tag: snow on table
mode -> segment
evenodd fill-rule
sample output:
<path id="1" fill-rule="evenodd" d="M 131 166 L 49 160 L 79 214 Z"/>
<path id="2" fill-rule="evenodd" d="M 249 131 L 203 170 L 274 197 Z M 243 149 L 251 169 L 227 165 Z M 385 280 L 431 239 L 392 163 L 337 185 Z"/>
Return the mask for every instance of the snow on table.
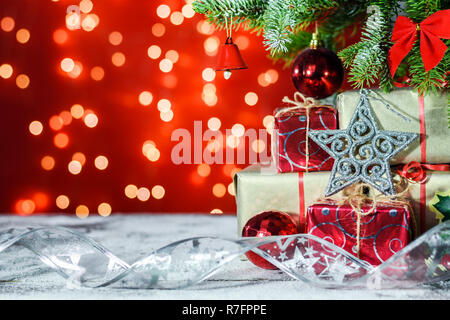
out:
<path id="1" fill-rule="evenodd" d="M 34 255 L 26 250 L 21 250 L 17 253 L 12 250 L 0 254 L 1 264 L 0 299 L 181 299 L 185 300 L 196 299 L 270 300 L 283 299 L 443 299 L 450 299 L 450 290 L 446 287 L 429 286 L 404 290 L 353 290 L 321 289 L 293 279 L 280 271 L 264 270 L 243 259 L 236 259 L 210 278 L 195 287 L 179 290 L 96 288 L 70 288 L 66 286 L 66 281 L 43 263 Z M 214 236 L 226 238 L 237 239 L 236 217 L 232 216 L 182 214 L 117 214 L 107 217 L 89 217 L 85 219 L 62 215 L 23 217 L 8 215 L 0 216 L 0 229 L 15 227 L 42 226 L 64 226 L 80 232 L 102 244 L 120 258 L 130 264 L 149 255 L 156 249 L 178 240 L 199 236 Z M 10 275 L 11 282 L 4 278 L 5 274 Z"/>

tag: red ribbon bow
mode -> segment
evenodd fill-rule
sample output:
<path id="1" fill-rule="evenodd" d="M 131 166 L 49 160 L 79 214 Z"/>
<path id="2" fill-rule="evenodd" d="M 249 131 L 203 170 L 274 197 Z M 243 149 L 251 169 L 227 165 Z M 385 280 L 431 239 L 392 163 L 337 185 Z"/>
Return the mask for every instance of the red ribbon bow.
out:
<path id="1" fill-rule="evenodd" d="M 397 173 L 410 181 L 413 181 L 419 183 L 423 183 L 427 180 L 426 174 L 426 170 L 443 171 L 450 171 L 450 165 L 444 164 L 424 164 L 414 161 L 412 161 L 402 167 L 397 168 Z"/>
<path id="2" fill-rule="evenodd" d="M 438 38 L 450 39 L 450 9 L 435 12 L 419 24 L 414 23 L 412 20 L 404 16 L 398 16 L 395 23 L 391 39 L 394 43 L 388 54 L 388 59 L 390 67 L 391 75 L 393 77 L 398 67 L 403 59 L 411 50 L 417 38 L 417 31 L 420 30 L 420 50 L 425 69 L 427 72 L 436 66 L 442 59 L 446 51 L 447 47 L 443 41 Z"/>

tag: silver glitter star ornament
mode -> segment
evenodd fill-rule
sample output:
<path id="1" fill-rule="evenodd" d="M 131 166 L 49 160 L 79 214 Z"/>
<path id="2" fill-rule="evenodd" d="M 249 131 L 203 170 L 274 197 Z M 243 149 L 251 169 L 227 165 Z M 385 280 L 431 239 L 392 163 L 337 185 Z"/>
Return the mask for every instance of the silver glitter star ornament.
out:
<path id="1" fill-rule="evenodd" d="M 390 168 L 389 160 L 399 152 L 407 147 L 419 134 L 414 133 L 380 130 L 374 117 L 368 98 L 368 91 L 363 89 L 356 109 L 346 130 L 310 130 L 309 137 L 335 159 L 325 196 L 330 196 L 357 182 L 366 182 L 384 194 L 389 195 L 395 195 Z"/>

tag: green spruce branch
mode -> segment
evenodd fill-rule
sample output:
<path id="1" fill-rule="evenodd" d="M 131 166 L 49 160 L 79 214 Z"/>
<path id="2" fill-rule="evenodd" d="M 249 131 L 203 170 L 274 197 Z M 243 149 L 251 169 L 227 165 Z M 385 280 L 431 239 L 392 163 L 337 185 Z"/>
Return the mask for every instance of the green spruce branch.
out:
<path id="1" fill-rule="evenodd" d="M 403 1 L 385 0 L 221 0 L 197 0 L 192 4 L 195 11 L 204 15 L 209 22 L 222 30 L 232 20 L 235 29 L 242 27 L 263 35 L 263 42 L 273 60 L 284 62 L 285 66 L 289 66 L 299 52 L 309 45 L 314 24 L 318 22 L 319 30 L 324 46 L 331 50 L 339 51 L 339 55 L 348 71 L 349 79 L 355 88 L 369 87 L 377 84 L 387 92 L 394 88 L 387 59 L 388 53 L 392 45 L 390 38 L 397 14 L 405 15 L 418 23 L 437 11 L 450 8 L 450 0 L 407 0 Z M 407 75 L 410 79 L 410 84 L 414 86 L 422 93 L 442 89 L 447 79 L 450 55 L 448 51 L 439 65 L 428 72 L 425 72 L 420 54 L 418 41 L 399 67 L 395 75 L 397 79 Z M 349 46 L 345 42 L 345 35 L 348 30 L 356 30 L 359 24 L 363 24 L 360 41 Z"/>

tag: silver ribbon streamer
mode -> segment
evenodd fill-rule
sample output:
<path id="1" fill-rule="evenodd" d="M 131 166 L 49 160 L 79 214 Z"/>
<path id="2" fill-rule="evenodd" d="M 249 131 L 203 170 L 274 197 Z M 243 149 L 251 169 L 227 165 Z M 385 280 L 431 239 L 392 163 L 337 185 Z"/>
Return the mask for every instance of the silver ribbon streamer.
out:
<path id="1" fill-rule="evenodd" d="M 431 229 L 379 266 L 375 268 L 329 242 L 314 236 L 306 234 L 260 238 L 245 238 L 241 240 L 230 240 L 212 237 L 200 237 L 177 241 L 155 251 L 147 257 L 129 265 L 100 244 L 85 236 L 69 229 L 57 227 L 47 227 L 20 229 L 9 229 L 0 231 L 0 274 L 7 274 L 9 265 L 2 265 L 2 255 L 8 254 L 13 255 L 23 247 L 29 249 L 46 265 L 54 270 L 72 285 L 90 287 L 103 287 L 108 286 L 134 288 L 177 289 L 196 285 L 220 270 L 225 265 L 250 250 L 262 257 L 293 278 L 321 287 L 332 288 L 406 288 L 450 279 L 450 220 Z"/>

